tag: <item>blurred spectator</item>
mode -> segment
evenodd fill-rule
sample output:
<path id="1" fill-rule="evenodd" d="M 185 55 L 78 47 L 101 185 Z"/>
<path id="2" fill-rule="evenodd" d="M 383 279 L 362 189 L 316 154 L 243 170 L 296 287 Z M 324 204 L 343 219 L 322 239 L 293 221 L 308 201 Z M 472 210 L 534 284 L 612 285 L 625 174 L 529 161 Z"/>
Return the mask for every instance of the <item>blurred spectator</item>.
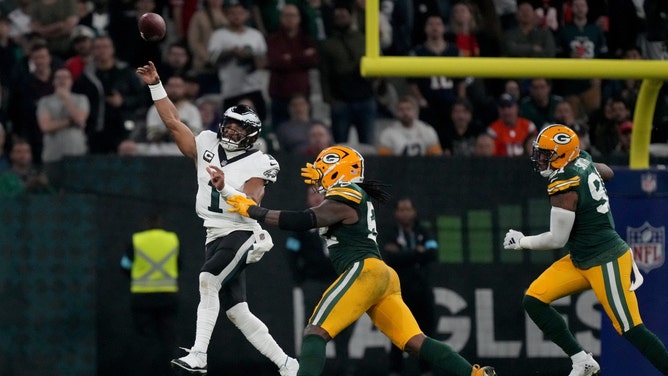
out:
<path id="1" fill-rule="evenodd" d="M 469 156 L 473 155 L 477 136 L 484 131 L 482 125 L 473 119 L 473 110 L 472 106 L 468 100 L 461 98 L 454 102 L 451 109 L 450 120 L 453 126 L 448 128 L 448 131 L 440 141 L 446 155 L 463 156 Z"/>
<path id="2" fill-rule="evenodd" d="M 424 334 L 430 336 L 434 334 L 436 327 L 436 309 L 434 293 L 434 286 L 431 275 L 431 268 L 438 260 L 439 245 L 436 239 L 427 226 L 419 220 L 418 213 L 413 200 L 407 197 L 402 197 L 397 200 L 394 207 L 394 225 L 382 246 L 383 258 L 398 274 L 401 286 L 401 294 L 406 304 L 410 309 Z M 389 364 L 390 376 L 399 376 L 404 369 L 403 351 L 393 344 L 389 356 Z M 421 375 L 431 375 L 431 366 L 422 359 L 419 363 L 419 370 Z"/>
<path id="3" fill-rule="evenodd" d="M 559 9 L 557 9 L 557 4 L 560 4 L 562 0 L 540 0 L 540 1 L 535 11 L 537 19 L 537 26 L 545 30 L 551 31 L 553 34 L 556 33 L 560 26 L 560 21 Z"/>
<path id="4" fill-rule="evenodd" d="M 92 4 L 87 0 L 76 0 L 76 13 L 79 20 L 79 21 L 90 13 L 92 9 Z"/>
<path id="5" fill-rule="evenodd" d="M 620 141 L 621 127 L 626 122 L 631 120 L 631 115 L 629 107 L 626 101 L 619 97 L 610 98 L 605 114 L 606 120 L 597 126 L 595 130 L 596 134 L 594 145 L 599 152 L 605 156 L 610 154 L 617 149 Z"/>
<path id="6" fill-rule="evenodd" d="M 133 0 L 125 4 L 120 4 L 116 1 L 109 4 L 109 20 L 108 35 L 113 41 L 116 51 L 116 59 L 126 62 L 132 67 L 144 66 L 150 59 L 160 70 L 163 64 L 161 47 L 165 41 L 165 39 L 155 42 L 147 42 L 140 37 L 137 27 L 138 19 L 144 14 L 150 12 L 160 13 L 156 8 L 156 0 Z"/>
<path id="7" fill-rule="evenodd" d="M 615 154 L 626 156 L 628 156 L 630 151 L 631 145 L 631 140 L 632 134 L 633 124 L 630 120 L 626 120 L 620 125 L 618 129 L 618 142 L 613 152 Z"/>
<path id="8" fill-rule="evenodd" d="M 7 152 L 6 144 L 7 138 L 7 132 L 4 127 L 4 125 L 0 123 L 0 173 L 4 172 L 10 168 L 10 161 Z"/>
<path id="9" fill-rule="evenodd" d="M 524 152 L 523 156 L 528 157 L 530 157 L 529 158 L 533 156 L 534 143 L 537 137 L 537 133 L 531 133 L 527 135 L 527 136 L 524 140 L 523 144 Z"/>
<path id="10" fill-rule="evenodd" d="M 128 139 L 122 141 L 119 145 L 117 149 L 117 154 L 120 156 L 135 156 L 139 155 L 138 146 L 137 144 L 134 140 Z"/>
<path id="11" fill-rule="evenodd" d="M 559 96 L 551 94 L 552 85 L 551 80 L 544 78 L 534 78 L 530 80 L 529 95 L 522 98 L 519 103 L 519 115 L 532 121 L 540 131 L 544 126 L 555 123 L 554 113 L 557 104 L 564 100 Z"/>
<path id="12" fill-rule="evenodd" d="M 33 0 L 17 0 L 17 7 L 10 12 L 9 12 L 7 16 L 11 23 L 10 30 L 10 36 L 14 42 L 20 45 L 25 42 L 25 37 L 32 32 L 31 25 L 31 11 Z"/>
<path id="13" fill-rule="evenodd" d="M 220 101 L 218 97 L 213 95 L 206 95 L 197 99 L 195 103 L 199 111 L 202 122 L 202 126 L 203 130 L 210 130 L 218 133 L 219 126 L 222 119 L 222 115 L 220 109 Z"/>
<path id="14" fill-rule="evenodd" d="M 167 13 L 171 18 L 172 23 L 174 27 L 174 33 L 176 39 L 183 40 L 187 39 L 187 33 L 194 14 L 198 9 L 201 4 L 201 0 L 171 0 L 167 1 L 163 0 L 160 2 L 163 4 L 168 3 L 162 8 L 158 7 L 156 12 L 160 14 Z M 165 11 L 167 4 L 169 9 Z"/>
<path id="15" fill-rule="evenodd" d="M 349 0 L 336 0 L 334 7 L 334 29 L 331 36 L 322 44 L 320 58 L 320 76 L 323 99 L 330 107 L 332 130 L 335 143 L 347 143 L 351 126 L 355 127 L 359 143 L 371 145 L 374 141 L 374 133 L 377 110 L 374 96 L 372 80 L 361 76 L 359 64 L 361 59 L 365 54 L 365 34 L 352 29 L 352 5 Z"/>
<path id="16" fill-rule="evenodd" d="M 147 97 L 143 85 L 133 69 L 124 62 L 116 60 L 113 40 L 108 36 L 99 36 L 93 42 L 93 62 L 88 65 L 73 87 L 73 91 L 87 96 L 91 106 L 86 128 L 89 145 L 89 153 L 94 154 L 116 153 L 119 143 L 128 137 L 131 126 L 125 127 L 133 123 L 136 117 L 136 113 L 139 109 L 147 107 Z"/>
<path id="17" fill-rule="evenodd" d="M 443 140 L 447 125 L 451 106 L 456 99 L 465 95 L 464 82 L 443 76 L 432 76 L 430 77 L 417 77 L 408 79 L 410 93 L 417 99 L 420 111 L 420 119 L 433 126 L 439 134 L 439 138 Z M 445 25 L 442 18 L 437 15 L 432 15 L 427 18 L 424 30 L 426 41 L 414 49 L 411 54 L 415 56 L 430 56 L 447 57 L 460 56 L 460 52 L 456 45 L 447 42 L 444 37 Z"/>
<path id="18" fill-rule="evenodd" d="M 182 75 L 185 83 L 185 95 L 187 99 L 194 102 L 202 96 L 201 89 L 200 78 L 191 70 Z"/>
<path id="19" fill-rule="evenodd" d="M 74 28 L 78 23 L 79 19 L 77 13 L 76 4 L 76 0 L 34 0 L 32 4 L 30 17 L 31 23 L 31 31 L 36 33 L 46 40 L 49 51 L 64 60 L 69 57 L 70 47 L 70 36 Z"/>
<path id="20" fill-rule="evenodd" d="M 555 108 L 554 117 L 555 123 L 565 125 L 574 130 L 578 135 L 581 150 L 591 151 L 591 142 L 589 132 L 589 127 L 587 123 L 580 121 L 575 117 L 575 113 L 570 103 L 566 101 L 558 102 Z"/>
<path id="21" fill-rule="evenodd" d="M 630 106 L 632 114 L 633 113 L 642 82 L 642 79 L 612 79 L 603 81 L 602 92 L 602 98 L 604 102 L 611 97 L 622 97 Z M 637 47 L 633 47 L 624 51 L 622 59 L 631 60 L 639 60 L 643 59 L 642 55 Z"/>
<path id="22" fill-rule="evenodd" d="M 43 136 L 37 121 L 37 103 L 40 98 L 53 93 L 53 85 L 52 80 L 54 71 L 62 65 L 58 59 L 52 57 L 44 40 L 36 40 L 30 44 L 28 58 L 25 65 L 17 66 L 12 76 L 9 88 L 11 94 L 8 105 L 9 117 L 12 123 L 12 133 L 26 139 L 30 144 L 33 155 L 31 161 L 40 166 L 43 143 Z"/>
<path id="23" fill-rule="evenodd" d="M 177 41 L 169 44 L 169 45 L 166 51 L 165 57 L 161 71 L 161 80 L 167 82 L 168 78 L 174 75 L 184 77 L 188 73 L 192 66 L 190 52 L 185 42 L 181 41 Z"/>
<path id="24" fill-rule="evenodd" d="M 328 147 L 333 145 L 333 137 L 329 128 L 325 124 L 318 122 L 312 124 L 309 130 L 308 135 L 308 139 L 309 143 L 307 149 L 303 153 L 303 155 L 311 156 L 313 157 L 317 156 L 320 152 Z"/>
<path id="25" fill-rule="evenodd" d="M 523 143 L 528 135 L 537 131 L 535 124 L 528 119 L 520 117 L 517 102 L 509 94 L 505 93 L 500 96 L 498 103 L 499 118 L 487 127 L 487 133 L 491 135 L 495 141 L 495 150 L 494 155 L 499 156 L 522 156 L 524 153 Z"/>
<path id="26" fill-rule="evenodd" d="M 319 60 L 315 42 L 308 34 L 304 33 L 301 24 L 301 17 L 298 7 L 292 4 L 286 4 L 280 12 L 280 22 L 278 30 L 270 34 L 267 40 L 268 50 L 267 54 L 270 76 L 268 92 L 271 99 L 271 121 L 276 131 L 289 116 L 288 111 L 288 103 L 295 94 L 302 94 L 309 98 L 311 93 L 309 73 L 311 69 L 317 68 Z"/>
<path id="27" fill-rule="evenodd" d="M 90 107 L 88 99 L 85 95 L 72 93 L 71 89 L 73 84 L 71 72 L 66 68 L 56 69 L 53 80 L 54 93 L 40 98 L 37 107 L 37 119 L 43 135 L 44 145 L 42 153 L 42 162 L 46 163 L 59 161 L 64 156 L 86 155 L 87 151 L 87 143 L 85 129 Z"/>
<path id="28" fill-rule="evenodd" d="M 453 34 L 455 38 L 457 46 L 462 56 L 471 57 L 480 56 L 480 46 L 477 39 L 476 34 L 478 30 L 478 26 L 481 19 L 476 6 L 470 1 L 464 0 L 455 3 L 452 7 L 449 32 Z"/>
<path id="29" fill-rule="evenodd" d="M 306 24 L 306 28 L 310 36 L 319 44 L 325 40 L 331 35 L 333 19 L 333 6 L 331 0 L 307 0 L 305 7 L 305 12 L 307 15 L 307 19 L 302 23 Z"/>
<path id="30" fill-rule="evenodd" d="M 607 47 L 606 40 L 603 30 L 595 24 L 589 22 L 587 17 L 588 11 L 588 5 L 587 0 L 572 0 L 572 12 L 573 22 L 560 28 L 557 40 L 561 52 L 560 56 L 568 58 L 585 59 L 603 58 L 607 56 Z M 588 115 L 601 106 L 601 79 L 579 79 L 577 80 L 560 80 L 557 91 L 566 100 L 571 101 L 579 116 Z"/>
<path id="31" fill-rule="evenodd" d="M 14 137 L 11 142 L 11 146 L 9 154 L 10 164 L 10 168 L 0 175 L 0 197 L 14 197 L 24 193 L 49 193 L 54 192 L 45 173 L 38 168 L 38 166 L 33 163 L 31 147 L 28 141 L 19 137 Z"/>
<path id="32" fill-rule="evenodd" d="M 267 46 L 263 35 L 258 30 L 246 25 L 249 18 L 249 11 L 239 2 L 226 7 L 226 16 L 229 22 L 227 27 L 215 30 L 209 40 L 208 49 L 210 56 L 210 61 L 218 68 L 218 75 L 221 85 L 221 94 L 223 98 L 223 109 L 237 104 L 241 98 L 250 98 L 254 104 L 259 118 L 264 122 L 267 114 L 266 105 L 262 90 L 266 84 L 261 71 L 266 65 Z"/>
<path id="33" fill-rule="evenodd" d="M 504 33 L 512 29 L 517 26 L 516 14 L 518 10 L 518 6 L 515 0 L 494 0 L 497 15 L 499 18 L 502 30 Z"/>
<path id="34" fill-rule="evenodd" d="M 220 83 L 218 82 L 217 73 L 209 58 L 208 44 L 213 31 L 221 28 L 226 27 L 229 23 L 224 13 L 223 6 L 224 0 L 203 0 L 202 7 L 195 12 L 191 18 L 187 33 L 187 37 L 188 45 L 192 54 L 192 66 L 196 74 L 200 78 L 201 94 L 220 93 Z"/>
<path id="35" fill-rule="evenodd" d="M 505 82 L 504 87 L 505 88 L 504 92 L 510 94 L 515 100 L 519 102 L 523 95 L 518 81 L 514 79 L 510 79 Z"/>
<path id="36" fill-rule="evenodd" d="M 92 0 L 93 9 L 85 16 L 79 20 L 79 24 L 82 25 L 87 26 L 94 30 L 96 36 L 107 35 L 109 32 L 109 27 L 110 21 L 108 0 Z"/>
<path id="37" fill-rule="evenodd" d="M 397 121 L 382 131 L 379 138 L 378 147 L 378 154 L 387 156 L 391 155 L 400 156 L 427 156 L 442 155 L 443 151 L 439 142 L 438 136 L 434 128 L 418 119 L 418 106 L 416 100 L 410 96 L 406 96 L 399 99 L 395 113 Z"/>
<path id="38" fill-rule="evenodd" d="M 198 108 L 185 97 L 185 84 L 182 76 L 174 75 L 166 80 L 164 87 L 169 99 L 172 101 L 178 112 L 180 121 L 187 125 L 195 136 L 203 130 L 202 119 Z M 150 106 L 146 116 L 146 123 L 147 139 L 150 143 L 163 144 L 163 154 L 167 154 L 180 155 L 181 153 L 169 133 L 167 128 L 162 121 L 154 104 Z"/>
<path id="39" fill-rule="evenodd" d="M 288 235 L 285 245 L 288 260 L 294 284 L 302 290 L 304 312 L 312 312 L 327 289 L 336 279 L 337 275 L 329 258 L 329 252 L 325 239 L 321 237 L 317 228 L 304 231 L 293 232 Z M 335 363 L 324 367 L 325 374 L 348 376 L 354 376 L 354 370 L 353 363 L 349 358 L 348 344 L 354 327 L 352 324 L 336 336 L 332 341 L 335 345 L 336 356 Z M 306 203 L 309 208 L 318 207 L 324 200 L 324 195 L 318 192 L 316 187 L 308 186 L 306 194 Z"/>
<path id="40" fill-rule="evenodd" d="M 8 84 L 12 73 L 19 60 L 19 57 L 21 53 L 21 47 L 11 38 L 10 27 L 10 20 L 4 15 L 0 14 L 0 82 L 4 85 Z"/>
<path id="41" fill-rule="evenodd" d="M 487 133 L 482 133 L 477 136 L 475 146 L 473 151 L 473 155 L 477 157 L 490 157 L 495 156 L 495 139 Z"/>
<path id="42" fill-rule="evenodd" d="M 521 57 L 538 58 L 542 57 L 551 58 L 555 57 L 556 53 L 556 48 L 553 33 L 549 30 L 538 27 L 535 12 L 532 5 L 529 0 L 519 0 L 518 7 L 516 16 L 517 20 L 517 26 L 505 32 L 502 37 L 504 54 L 505 56 L 514 57 Z"/>
<path id="43" fill-rule="evenodd" d="M 296 94 L 290 99 L 288 108 L 289 118 L 278 126 L 275 131 L 279 144 L 281 150 L 286 151 L 290 153 L 301 154 L 308 148 L 308 133 L 311 126 L 315 121 L 311 116 L 311 106 L 307 97 L 301 94 Z"/>
<path id="44" fill-rule="evenodd" d="M 93 38 L 95 37 L 95 33 L 90 27 L 82 25 L 77 25 L 74 29 L 70 39 L 74 55 L 69 58 L 65 61 L 65 67 L 70 70 L 73 80 L 78 79 L 87 64 L 93 60 L 92 47 Z"/>

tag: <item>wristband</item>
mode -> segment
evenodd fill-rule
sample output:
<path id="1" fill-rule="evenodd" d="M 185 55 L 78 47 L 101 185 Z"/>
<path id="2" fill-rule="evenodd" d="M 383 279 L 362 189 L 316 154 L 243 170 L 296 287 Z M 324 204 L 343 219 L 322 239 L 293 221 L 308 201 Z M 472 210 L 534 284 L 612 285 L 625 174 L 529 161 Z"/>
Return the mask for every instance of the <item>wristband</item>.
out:
<path id="1" fill-rule="evenodd" d="M 259 222 L 263 222 L 264 221 L 266 216 L 269 211 L 270 210 L 256 205 L 251 205 L 247 210 L 248 216 L 253 219 L 255 219 Z"/>
<path id="2" fill-rule="evenodd" d="M 161 82 L 159 80 L 157 84 L 149 84 L 148 86 L 150 90 L 151 96 L 153 101 L 155 101 L 166 98 L 167 94 Z"/>
<path id="3" fill-rule="evenodd" d="M 222 197 L 226 199 L 232 196 L 236 195 L 240 195 L 244 197 L 247 197 L 244 193 L 240 192 L 226 184 L 221 190 L 217 190 Z"/>

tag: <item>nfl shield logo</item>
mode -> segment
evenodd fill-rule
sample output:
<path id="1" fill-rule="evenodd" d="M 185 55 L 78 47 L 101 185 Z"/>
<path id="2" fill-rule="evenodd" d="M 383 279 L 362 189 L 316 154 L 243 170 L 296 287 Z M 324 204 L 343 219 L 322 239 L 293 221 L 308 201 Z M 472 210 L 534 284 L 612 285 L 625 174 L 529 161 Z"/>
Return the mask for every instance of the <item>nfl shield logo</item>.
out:
<path id="1" fill-rule="evenodd" d="M 641 190 L 649 194 L 655 192 L 657 189 L 657 178 L 656 174 L 652 173 L 646 173 L 641 175 Z"/>
<path id="2" fill-rule="evenodd" d="M 647 221 L 643 225 L 637 228 L 627 227 L 627 242 L 633 251 L 635 261 L 637 265 L 643 272 L 648 273 L 652 270 L 660 267 L 664 264 L 665 258 L 665 226 L 653 227 Z"/>

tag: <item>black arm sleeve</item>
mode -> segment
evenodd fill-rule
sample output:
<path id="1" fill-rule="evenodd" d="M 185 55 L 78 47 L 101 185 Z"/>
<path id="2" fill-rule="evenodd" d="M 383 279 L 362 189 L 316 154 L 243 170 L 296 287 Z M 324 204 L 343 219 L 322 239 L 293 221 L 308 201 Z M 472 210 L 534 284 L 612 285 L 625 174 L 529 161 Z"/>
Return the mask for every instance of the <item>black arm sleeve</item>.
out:
<path id="1" fill-rule="evenodd" d="M 280 229 L 296 231 L 305 231 L 317 227 L 317 222 L 315 214 L 311 209 L 307 209 L 301 212 L 293 211 L 286 211 L 284 210 L 280 212 L 278 224 Z"/>

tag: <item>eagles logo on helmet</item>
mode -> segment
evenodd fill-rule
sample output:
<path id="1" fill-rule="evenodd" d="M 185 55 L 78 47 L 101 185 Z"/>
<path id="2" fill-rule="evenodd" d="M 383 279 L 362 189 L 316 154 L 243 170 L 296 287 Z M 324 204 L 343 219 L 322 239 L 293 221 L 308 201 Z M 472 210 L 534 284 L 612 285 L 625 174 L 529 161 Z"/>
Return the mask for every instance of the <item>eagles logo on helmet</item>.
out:
<path id="1" fill-rule="evenodd" d="M 219 125 L 217 135 L 225 150 L 232 151 L 246 150 L 252 147 L 258 138 L 262 127 L 261 121 L 257 115 L 249 106 L 243 105 L 236 105 L 227 109 L 224 114 L 223 119 Z M 235 124 L 242 128 L 245 133 L 244 135 L 236 129 L 229 128 L 231 124 Z"/>
<path id="2" fill-rule="evenodd" d="M 540 173 L 544 177 L 548 177 L 555 171 L 565 166 L 570 162 L 576 159 L 579 155 L 580 150 L 579 145 L 579 138 L 575 132 L 570 128 L 564 125 L 558 124 L 553 124 L 541 130 L 534 141 L 531 159 L 535 171 Z"/>

